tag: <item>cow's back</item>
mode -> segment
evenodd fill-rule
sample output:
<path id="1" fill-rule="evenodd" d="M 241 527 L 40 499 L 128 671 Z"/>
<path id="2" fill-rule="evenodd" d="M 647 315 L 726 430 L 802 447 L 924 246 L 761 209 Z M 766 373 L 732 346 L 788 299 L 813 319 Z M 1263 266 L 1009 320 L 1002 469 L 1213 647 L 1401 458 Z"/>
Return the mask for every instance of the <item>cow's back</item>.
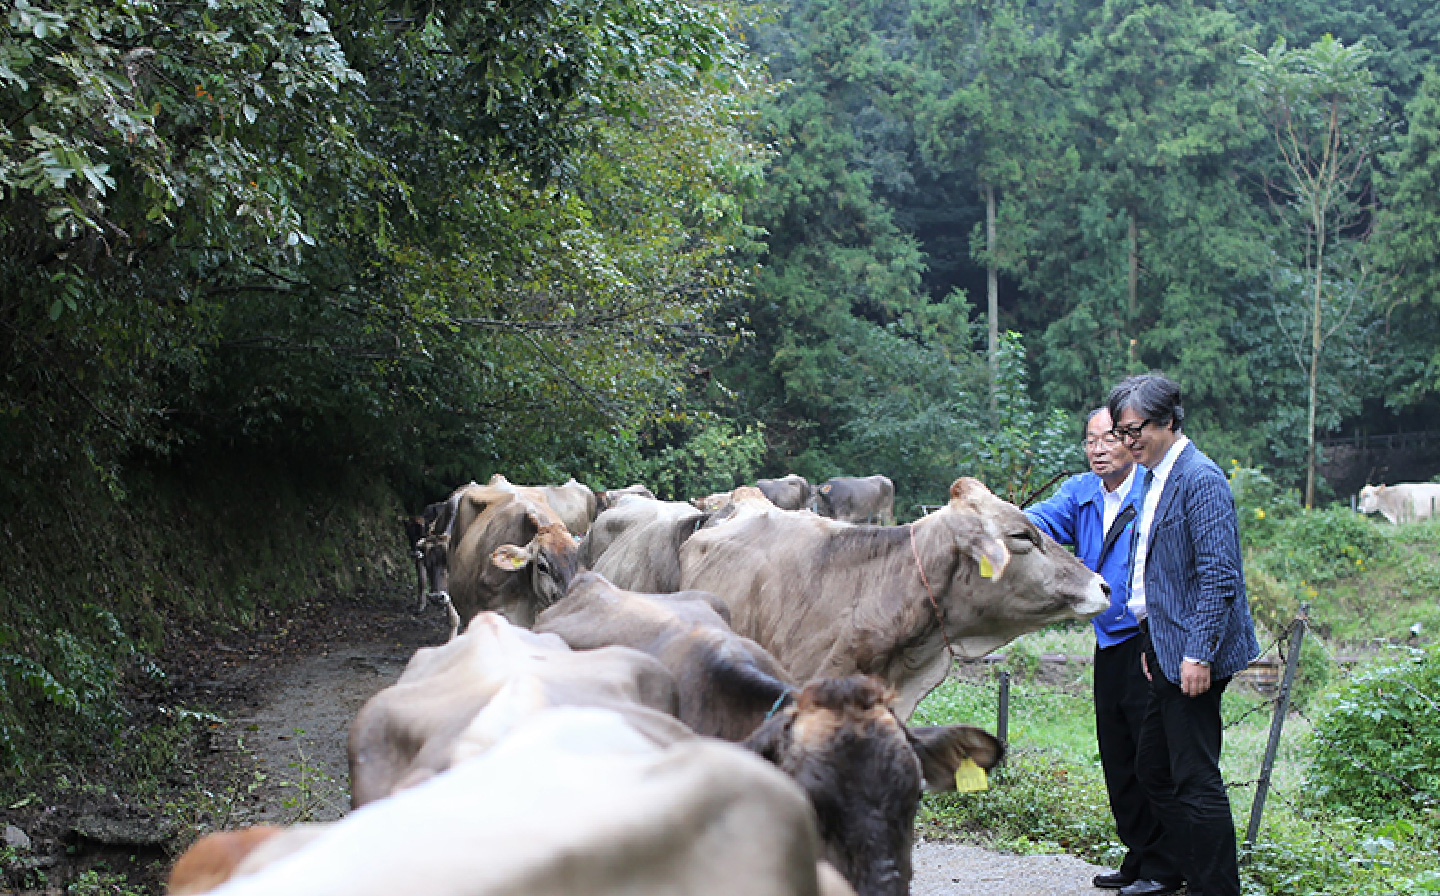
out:
<path id="1" fill-rule="evenodd" d="M 757 643 L 734 632 L 728 623 L 729 608 L 718 596 L 701 590 L 667 594 L 641 593 L 617 587 L 597 572 L 586 572 L 577 577 L 568 597 L 539 615 L 535 631 L 557 634 L 575 650 L 588 650 L 618 644 L 653 656 L 671 673 L 677 690 L 678 718 L 698 734 L 739 742 L 751 733 L 793 684 L 784 668 Z"/>
<path id="2" fill-rule="evenodd" d="M 820 673 L 825 655 L 849 622 L 851 588 L 827 588 L 830 573 L 825 568 L 832 532 L 844 524 L 813 515 L 775 510 L 750 516 L 710 529 L 701 529 L 680 549 L 681 589 L 714 592 L 729 606 L 732 630 L 766 648 L 796 680 L 805 680 Z"/>
<path id="3" fill-rule="evenodd" d="M 810 501 L 812 487 L 810 482 L 802 476 L 793 473 L 777 479 L 758 479 L 755 484 L 768 500 L 780 509 L 791 510 L 801 510 L 806 508 Z"/>
<path id="4" fill-rule="evenodd" d="M 440 646 L 418 650 L 397 682 L 369 699 L 352 722 L 348 747 L 353 805 L 357 807 L 418 783 L 470 757 L 484 753 L 524 718 L 555 706 L 583 706 L 605 708 L 622 714 L 636 729 L 661 744 L 689 735 L 674 719 L 679 708 L 672 676 L 655 658 L 623 646 L 576 653 L 554 634 L 538 634 L 511 624 L 496 613 L 478 615 L 465 633 Z"/>
<path id="5" fill-rule="evenodd" d="M 1392 487 L 1391 491 L 1402 492 L 1403 498 L 1398 509 L 1401 522 L 1413 522 L 1432 518 L 1440 508 L 1440 484 L 1424 483 L 1409 483 Z"/>
<path id="6" fill-rule="evenodd" d="M 226 891 L 241 896 L 295 896 L 328 893 L 379 896 L 416 890 L 435 896 L 606 894 L 680 894 L 743 893 L 764 896 L 814 896 L 821 845 L 805 794 L 772 765 L 736 746 L 697 738 L 661 746 L 636 733 L 621 716 L 602 710 L 566 707 L 529 718 L 491 752 L 330 824 L 284 829 L 267 841 L 284 860 L 258 864 L 228 882 Z"/>

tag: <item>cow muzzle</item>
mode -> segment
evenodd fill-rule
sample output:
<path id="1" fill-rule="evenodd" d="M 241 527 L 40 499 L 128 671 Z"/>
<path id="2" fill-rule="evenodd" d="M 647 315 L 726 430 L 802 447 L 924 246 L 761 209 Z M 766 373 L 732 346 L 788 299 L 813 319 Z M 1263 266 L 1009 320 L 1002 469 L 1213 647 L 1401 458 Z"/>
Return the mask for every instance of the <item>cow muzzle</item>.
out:
<path id="1" fill-rule="evenodd" d="M 1075 606 L 1075 613 L 1082 618 L 1089 618 L 1110 609 L 1110 602 L 1111 588 L 1099 575 L 1095 575 L 1083 593 L 1081 599 Z"/>

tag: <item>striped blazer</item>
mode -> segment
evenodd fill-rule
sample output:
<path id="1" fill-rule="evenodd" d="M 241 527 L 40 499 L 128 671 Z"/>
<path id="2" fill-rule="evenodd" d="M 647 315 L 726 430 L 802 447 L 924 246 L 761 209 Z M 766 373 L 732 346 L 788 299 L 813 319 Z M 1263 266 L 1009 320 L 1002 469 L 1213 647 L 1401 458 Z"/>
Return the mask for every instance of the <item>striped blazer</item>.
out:
<path id="1" fill-rule="evenodd" d="M 1212 678 L 1226 678 L 1244 669 L 1260 653 L 1245 589 L 1235 504 L 1226 478 L 1218 466 L 1191 443 L 1183 449 L 1166 480 L 1151 527 L 1145 570 L 1146 609 L 1152 641 L 1164 675 L 1175 684 L 1180 680 L 1180 666 L 1184 657 L 1210 661 Z"/>

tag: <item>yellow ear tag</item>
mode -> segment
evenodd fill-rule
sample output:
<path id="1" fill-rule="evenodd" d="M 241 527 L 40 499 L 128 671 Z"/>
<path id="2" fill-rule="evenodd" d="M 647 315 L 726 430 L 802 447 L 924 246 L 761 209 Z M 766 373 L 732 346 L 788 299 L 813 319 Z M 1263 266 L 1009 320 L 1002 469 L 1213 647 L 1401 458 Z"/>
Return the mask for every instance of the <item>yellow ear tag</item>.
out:
<path id="1" fill-rule="evenodd" d="M 969 756 L 963 758 L 956 771 L 955 779 L 957 791 L 966 793 L 971 792 L 979 792 L 988 790 L 988 777 L 986 771 L 975 763 Z"/>
<path id="2" fill-rule="evenodd" d="M 979 559 L 979 571 L 981 576 L 987 579 L 991 579 L 995 578 L 995 569 L 993 564 L 987 555 L 982 554 Z"/>

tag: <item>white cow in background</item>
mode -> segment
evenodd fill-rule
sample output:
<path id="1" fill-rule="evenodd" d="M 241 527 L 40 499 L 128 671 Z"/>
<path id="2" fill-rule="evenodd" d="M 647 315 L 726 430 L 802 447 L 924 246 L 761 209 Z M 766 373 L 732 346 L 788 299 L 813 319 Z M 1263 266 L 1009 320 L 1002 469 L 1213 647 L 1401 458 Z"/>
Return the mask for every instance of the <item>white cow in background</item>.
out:
<path id="1" fill-rule="evenodd" d="M 1430 483 L 1401 483 L 1394 485 L 1366 485 L 1359 493 L 1358 508 L 1361 513 L 1372 513 L 1378 511 L 1393 525 L 1431 518 L 1440 506 L 1440 484 Z"/>

